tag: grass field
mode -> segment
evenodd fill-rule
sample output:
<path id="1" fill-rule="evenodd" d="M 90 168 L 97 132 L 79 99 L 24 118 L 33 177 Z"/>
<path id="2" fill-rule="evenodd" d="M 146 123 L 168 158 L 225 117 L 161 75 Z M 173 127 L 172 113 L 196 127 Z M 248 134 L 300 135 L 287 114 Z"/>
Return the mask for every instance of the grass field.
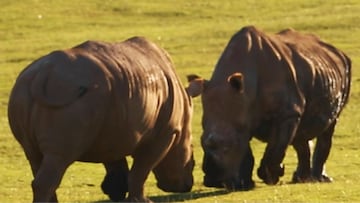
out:
<path id="1" fill-rule="evenodd" d="M 30 185 L 32 178 L 30 168 L 19 145 L 12 136 L 7 122 L 7 105 L 10 90 L 18 74 L 24 67 L 37 58 L 53 50 L 68 48 L 89 39 L 107 41 L 121 41 L 136 35 L 145 36 L 163 47 L 171 54 L 181 78 L 186 86 L 185 75 L 194 73 L 209 77 L 217 60 L 231 36 L 243 26 L 254 25 L 268 32 L 274 32 L 290 27 L 300 31 L 314 33 L 346 52 L 353 61 L 352 91 L 350 101 L 340 118 L 333 141 L 333 147 L 327 163 L 327 171 L 335 180 L 330 184 L 289 184 L 296 162 L 294 150 L 290 147 L 285 158 L 286 173 L 277 186 L 266 186 L 254 175 L 257 186 L 254 191 L 228 193 L 223 190 L 206 188 L 201 184 L 203 174 L 201 170 L 202 154 L 199 141 L 201 132 L 200 121 L 202 111 L 198 99 L 194 100 L 195 104 L 193 126 L 196 166 L 194 171 L 195 183 L 192 192 L 184 194 L 165 193 L 158 189 L 153 176 L 150 176 L 146 184 L 146 194 L 155 201 L 224 202 L 360 202 L 360 135 L 360 73 L 359 69 L 360 59 L 360 2 L 356 0 L 303 0 L 299 1 L 287 0 L 231 0 L 227 1 L 161 0 L 140 0 L 136 1 L 122 0 L 92 0 L 62 1 L 50 0 L 46 1 L 36 0 L 0 0 L 0 188 L 0 202 L 28 202 L 32 200 L 32 193 Z M 101 164 L 76 163 L 69 168 L 57 192 L 60 202 L 104 202 L 108 201 L 99 186 L 105 173 Z M 257 168 L 265 145 L 255 140 L 252 142 Z"/>

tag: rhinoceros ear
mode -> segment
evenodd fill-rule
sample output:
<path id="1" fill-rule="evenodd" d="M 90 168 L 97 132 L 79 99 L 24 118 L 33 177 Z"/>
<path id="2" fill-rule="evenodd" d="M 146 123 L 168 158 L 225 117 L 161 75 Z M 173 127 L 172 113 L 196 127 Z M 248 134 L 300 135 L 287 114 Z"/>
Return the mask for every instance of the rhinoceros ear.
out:
<path id="1" fill-rule="evenodd" d="M 233 88 L 240 93 L 243 93 L 244 91 L 244 76 L 240 73 L 235 73 L 231 75 L 230 75 L 227 80 L 231 86 Z"/>
<path id="2" fill-rule="evenodd" d="M 186 89 L 187 93 L 192 97 L 196 97 L 200 95 L 204 90 L 204 85 L 205 87 L 206 80 L 196 75 L 188 75 L 187 77 L 189 84 L 189 85 Z"/>

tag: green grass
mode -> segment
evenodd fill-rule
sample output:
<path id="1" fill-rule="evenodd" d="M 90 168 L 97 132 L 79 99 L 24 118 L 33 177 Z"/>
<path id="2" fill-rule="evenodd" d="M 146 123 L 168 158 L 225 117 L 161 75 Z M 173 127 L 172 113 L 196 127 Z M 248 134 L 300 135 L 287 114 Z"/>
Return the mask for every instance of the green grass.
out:
<path id="1" fill-rule="evenodd" d="M 353 59 L 353 73 L 351 99 L 341 117 L 334 137 L 332 150 L 327 163 L 327 172 L 334 178 L 334 182 L 330 184 L 288 184 L 296 164 L 296 157 L 293 149 L 289 148 L 285 159 L 286 173 L 277 186 L 266 186 L 254 175 L 257 186 L 253 191 L 228 193 L 222 190 L 206 188 L 201 184 L 203 174 L 201 170 L 202 154 L 199 141 L 201 132 L 200 119 L 202 112 L 198 97 L 195 101 L 193 127 L 196 167 L 194 171 L 195 183 L 192 193 L 180 194 L 166 193 L 156 188 L 155 178 L 151 175 L 146 183 L 146 194 L 155 201 L 224 202 L 360 202 L 360 173 L 360 135 L 360 72 L 358 67 L 360 62 L 360 2 L 356 0 L 304 0 L 300 1 L 286 0 L 281 1 L 275 0 L 212 1 L 174 0 L 140 1 L 80 0 L 76 1 L 2 0 L 0 4 L 0 183 L 0 202 L 29 202 L 32 198 L 30 183 L 32 179 L 30 168 L 19 145 L 12 136 L 8 126 L 7 115 L 7 104 L 10 90 L 19 72 L 33 60 L 53 50 L 68 48 L 89 39 L 107 41 L 121 41 L 135 35 L 145 36 L 165 48 L 171 54 L 178 72 L 185 85 L 186 74 L 194 73 L 209 77 L 220 55 L 231 36 L 242 27 L 252 24 L 268 32 L 274 32 L 290 27 L 300 31 L 314 33 L 343 50 Z M 108 199 L 101 191 L 99 186 L 105 173 L 101 164 L 76 163 L 69 168 L 58 191 L 59 200 L 63 202 L 104 202 Z M 265 145 L 255 140 L 253 145 L 257 169 Z"/>

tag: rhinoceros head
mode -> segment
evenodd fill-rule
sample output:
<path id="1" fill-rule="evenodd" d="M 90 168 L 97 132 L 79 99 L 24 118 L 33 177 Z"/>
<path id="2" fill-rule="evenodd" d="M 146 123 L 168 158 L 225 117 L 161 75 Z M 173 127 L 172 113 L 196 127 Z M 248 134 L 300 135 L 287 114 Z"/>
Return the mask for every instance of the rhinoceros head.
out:
<path id="1" fill-rule="evenodd" d="M 229 189 L 234 189 L 238 186 L 234 185 L 239 181 L 239 172 L 243 158 L 247 153 L 249 149 L 250 132 L 249 131 L 249 113 L 250 103 L 245 93 L 244 79 L 242 73 L 234 73 L 229 76 L 226 81 L 220 84 L 205 80 L 199 77 L 193 76 L 188 77 L 190 84 L 187 90 L 190 95 L 194 97 L 200 95 L 202 99 L 203 113 L 202 121 L 203 133 L 201 139 L 201 143 L 206 157 L 213 160 L 214 168 L 218 169 L 216 174 L 211 172 L 211 166 L 207 166 L 204 162 L 208 161 L 204 159 L 203 169 L 205 173 L 205 180 L 208 173 L 221 184 L 225 185 Z"/>

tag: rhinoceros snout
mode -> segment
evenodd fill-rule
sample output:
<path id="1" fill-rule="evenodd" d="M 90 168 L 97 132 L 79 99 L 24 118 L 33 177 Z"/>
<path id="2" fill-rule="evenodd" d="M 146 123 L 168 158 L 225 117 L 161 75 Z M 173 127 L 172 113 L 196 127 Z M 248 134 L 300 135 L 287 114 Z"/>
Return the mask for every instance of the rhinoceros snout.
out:
<path id="1" fill-rule="evenodd" d="M 192 188 L 193 184 L 193 180 L 189 181 L 187 181 L 181 184 L 177 183 L 170 183 L 158 182 L 157 184 L 158 188 L 159 188 L 166 192 L 180 192 L 178 193 L 190 192 Z"/>

